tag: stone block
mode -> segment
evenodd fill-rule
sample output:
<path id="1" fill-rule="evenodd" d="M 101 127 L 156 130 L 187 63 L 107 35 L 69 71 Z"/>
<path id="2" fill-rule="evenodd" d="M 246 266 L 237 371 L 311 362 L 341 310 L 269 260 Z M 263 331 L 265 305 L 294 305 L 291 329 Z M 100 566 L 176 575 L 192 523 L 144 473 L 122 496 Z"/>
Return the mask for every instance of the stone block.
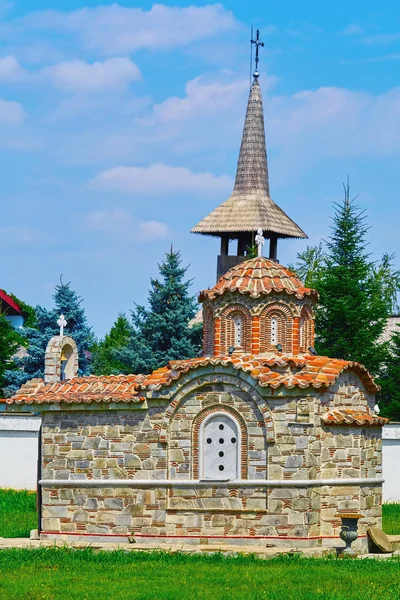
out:
<path id="1" fill-rule="evenodd" d="M 89 519 L 88 514 L 87 512 L 83 511 L 75 511 L 73 515 L 73 522 L 78 523 L 87 523 Z"/>
<path id="2" fill-rule="evenodd" d="M 124 503 L 122 498 L 106 498 L 104 501 L 104 506 L 106 509 L 117 510 L 122 510 L 124 507 Z"/>
<path id="3" fill-rule="evenodd" d="M 303 462 L 303 457 L 299 455 L 292 455 L 288 456 L 285 462 L 285 467 L 288 468 L 297 468 L 302 466 Z"/>
<path id="4" fill-rule="evenodd" d="M 95 498 L 87 498 L 84 505 L 84 509 L 89 510 L 97 510 L 99 505 L 98 500 Z"/>
<path id="5" fill-rule="evenodd" d="M 116 516 L 114 513 L 110 512 L 104 512 L 98 511 L 96 514 L 96 523 L 98 524 L 102 524 L 115 525 L 115 520 Z"/>

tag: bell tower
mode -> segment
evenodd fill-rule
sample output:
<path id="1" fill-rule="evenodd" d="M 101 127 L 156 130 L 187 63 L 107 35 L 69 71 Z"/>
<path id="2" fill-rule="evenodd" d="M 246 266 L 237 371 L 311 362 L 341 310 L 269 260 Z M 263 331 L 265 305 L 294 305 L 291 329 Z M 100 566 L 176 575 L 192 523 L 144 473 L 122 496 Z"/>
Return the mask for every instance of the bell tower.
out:
<path id="1" fill-rule="evenodd" d="M 200 221 L 190 232 L 221 238 L 220 253 L 217 260 L 217 280 L 232 267 L 249 257 L 249 248 L 253 246 L 256 233 L 260 228 L 264 237 L 269 240 L 269 258 L 277 262 L 277 249 L 278 239 L 291 238 L 307 238 L 305 232 L 271 199 L 270 192 L 262 97 L 258 73 L 259 49 L 263 44 L 260 39 L 259 29 L 251 42 L 256 48 L 255 70 L 249 96 L 233 192 L 229 198 Z M 237 241 L 236 249 L 233 254 L 229 255 L 229 241 Z"/>

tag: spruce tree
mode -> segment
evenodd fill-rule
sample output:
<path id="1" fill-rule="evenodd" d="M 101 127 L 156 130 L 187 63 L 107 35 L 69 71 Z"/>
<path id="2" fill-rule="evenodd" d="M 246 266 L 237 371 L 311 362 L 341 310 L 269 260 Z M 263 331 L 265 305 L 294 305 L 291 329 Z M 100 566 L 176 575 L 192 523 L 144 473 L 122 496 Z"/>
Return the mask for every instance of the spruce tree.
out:
<path id="1" fill-rule="evenodd" d="M 316 321 L 317 349 L 321 354 L 361 362 L 374 374 L 378 373 L 386 355 L 386 346 L 378 340 L 383 333 L 389 314 L 389 303 L 383 292 L 382 278 L 377 276 L 377 272 L 366 250 L 366 236 L 368 228 L 365 222 L 365 215 L 350 197 L 349 183 L 346 184 L 344 202 L 335 205 L 336 209 L 333 221 L 332 234 L 329 239 L 325 258 L 325 267 L 318 278 L 318 290 L 320 294 L 320 304 Z"/>
<path id="2" fill-rule="evenodd" d="M 161 279 L 151 279 L 151 287 L 148 298 L 148 308 L 137 305 L 132 312 L 132 330 L 128 347 L 115 352 L 115 357 L 123 363 L 127 372 L 136 373 L 147 373 L 166 364 L 170 360 L 186 359 L 197 356 L 201 347 L 201 327 L 197 326 L 189 328 L 188 323 L 194 317 L 196 310 L 195 298 L 190 295 L 189 291 L 192 281 L 184 279 L 188 267 L 183 267 L 180 253 L 171 248 L 163 263 L 158 266 Z"/>
<path id="3" fill-rule="evenodd" d="M 398 326 L 396 332 L 392 335 L 389 346 L 389 353 L 384 367 L 378 382 L 381 386 L 381 390 L 378 395 L 378 399 L 381 412 L 381 415 L 396 421 L 400 421 L 400 327 Z"/>
<path id="4" fill-rule="evenodd" d="M 44 378 L 44 362 L 46 346 L 51 337 L 60 333 L 57 323 L 60 314 L 64 314 L 68 325 L 64 328 L 65 335 L 70 335 L 77 344 L 79 353 L 79 375 L 87 375 L 91 373 L 90 351 L 95 341 L 94 334 L 88 324 L 84 308 L 81 305 L 83 300 L 71 288 L 69 283 L 65 284 L 61 281 L 56 287 L 53 297 L 55 307 L 51 310 L 36 305 L 36 326 L 23 328 L 22 333 L 27 349 L 27 354 L 21 358 L 16 358 L 15 363 L 18 369 L 7 370 L 5 376 L 5 392 L 8 396 L 14 393 L 27 381 L 33 378 Z"/>
<path id="5" fill-rule="evenodd" d="M 115 356 L 115 352 L 124 348 L 128 345 L 132 331 L 132 328 L 127 318 L 124 314 L 120 314 L 109 332 L 93 349 L 93 373 L 96 375 L 105 375 L 118 374 L 126 372 L 126 365 Z"/>
<path id="6" fill-rule="evenodd" d="M 4 396 L 4 388 L 6 385 L 5 375 L 7 371 L 13 370 L 17 367 L 13 358 L 22 342 L 21 335 L 16 331 L 12 327 L 3 314 L 0 314 L 0 396 Z"/>

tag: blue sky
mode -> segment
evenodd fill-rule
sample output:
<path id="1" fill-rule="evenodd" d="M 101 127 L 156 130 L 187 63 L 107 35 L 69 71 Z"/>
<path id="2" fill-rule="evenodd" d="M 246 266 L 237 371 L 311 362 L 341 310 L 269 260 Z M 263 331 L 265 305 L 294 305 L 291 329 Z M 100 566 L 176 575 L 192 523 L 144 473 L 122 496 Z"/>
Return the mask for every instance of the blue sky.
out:
<path id="1" fill-rule="evenodd" d="M 33 304 L 51 305 L 51 294 L 61 272 L 84 299 L 89 319 L 99 336 L 108 330 L 120 311 L 129 312 L 134 302 L 145 303 L 150 280 L 171 244 L 180 250 L 194 280 L 193 293 L 214 283 L 218 245 L 214 239 L 188 234 L 191 227 L 229 196 L 233 182 L 249 86 L 249 33 L 251 24 L 260 27 L 265 44 L 260 65 L 264 103 L 272 198 L 309 234 L 311 244 L 328 235 L 333 202 L 342 198 L 342 183 L 349 173 L 353 192 L 367 211 L 370 225 L 370 250 L 377 259 L 384 251 L 400 254 L 398 240 L 400 172 L 400 6 L 393 0 L 378 4 L 369 0 L 331 3 L 271 0 L 267 3 L 232 1 L 216 4 L 178 2 L 154 5 L 149 2 L 112 4 L 76 0 L 0 2 L 0 249 L 1 255 L 0 286 Z M 281 263 L 289 263 L 308 242 L 282 241 L 278 252 Z"/>

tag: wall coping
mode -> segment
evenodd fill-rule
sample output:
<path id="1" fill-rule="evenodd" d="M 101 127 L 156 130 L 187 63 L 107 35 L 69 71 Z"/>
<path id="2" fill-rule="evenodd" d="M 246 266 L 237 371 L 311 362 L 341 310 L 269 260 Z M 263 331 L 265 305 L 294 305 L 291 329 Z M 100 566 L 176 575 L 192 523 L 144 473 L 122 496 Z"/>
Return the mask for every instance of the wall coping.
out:
<path id="1" fill-rule="evenodd" d="M 43 479 L 39 480 L 39 485 L 43 487 L 114 487 L 195 487 L 220 487 L 224 486 L 245 487 L 282 487 L 299 488 L 331 485 L 329 486 L 379 485 L 386 481 L 382 478 L 354 478 L 352 479 L 330 479 L 308 480 L 228 480 L 230 479 L 213 480 L 185 479 L 187 480 L 155 479 L 137 480 L 117 479 L 59 479 L 55 480 Z"/>

